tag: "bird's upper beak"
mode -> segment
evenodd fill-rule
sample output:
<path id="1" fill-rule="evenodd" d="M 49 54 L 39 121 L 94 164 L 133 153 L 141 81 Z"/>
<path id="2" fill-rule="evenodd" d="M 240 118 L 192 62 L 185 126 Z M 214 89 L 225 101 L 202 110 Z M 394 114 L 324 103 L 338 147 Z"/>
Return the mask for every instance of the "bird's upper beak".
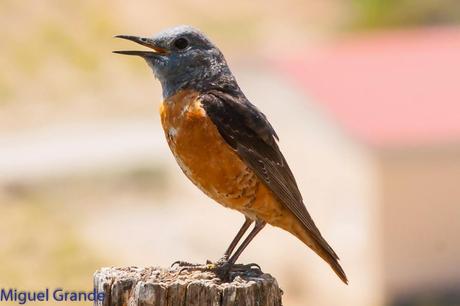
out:
<path id="1" fill-rule="evenodd" d="M 165 55 L 169 52 L 166 49 L 162 48 L 155 44 L 155 42 L 151 39 L 142 37 L 126 35 L 118 35 L 114 38 L 119 38 L 126 39 L 147 47 L 153 50 L 155 52 L 149 51 L 136 51 L 132 50 L 128 51 L 113 51 L 113 53 L 129 55 L 132 55 L 144 57 L 149 57 Z"/>

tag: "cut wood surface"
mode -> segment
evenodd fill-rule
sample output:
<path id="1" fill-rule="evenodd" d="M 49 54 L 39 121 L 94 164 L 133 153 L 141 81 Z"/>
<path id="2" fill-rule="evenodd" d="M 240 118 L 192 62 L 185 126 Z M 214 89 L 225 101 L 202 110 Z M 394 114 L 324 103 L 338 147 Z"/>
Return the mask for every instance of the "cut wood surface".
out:
<path id="1" fill-rule="evenodd" d="M 181 271 L 180 266 L 167 269 L 154 267 L 139 268 L 135 267 L 112 267 L 110 268 L 102 268 L 94 274 L 94 285 L 97 290 L 105 294 L 104 301 L 98 301 L 95 305 L 106 306 L 120 306 L 124 305 L 131 306 L 139 305 L 144 306 L 185 306 L 194 305 L 199 306 L 203 305 L 216 306 L 244 305 L 253 306 L 275 306 L 282 305 L 282 292 L 277 283 L 276 279 L 270 275 L 254 269 L 248 269 L 242 272 L 235 272 L 231 274 L 232 282 L 223 282 L 211 272 L 193 271 L 185 270 Z"/>

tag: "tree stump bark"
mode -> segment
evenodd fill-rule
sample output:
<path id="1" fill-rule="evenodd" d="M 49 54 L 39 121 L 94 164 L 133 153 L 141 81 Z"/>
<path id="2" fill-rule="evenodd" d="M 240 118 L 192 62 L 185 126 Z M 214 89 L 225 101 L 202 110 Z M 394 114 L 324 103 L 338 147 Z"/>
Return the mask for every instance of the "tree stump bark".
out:
<path id="1" fill-rule="evenodd" d="M 245 305 L 250 306 L 282 306 L 282 291 L 278 286 L 276 279 L 270 275 L 254 269 L 249 269 L 243 272 L 232 272 L 231 282 L 223 282 L 211 272 L 193 271 L 186 270 L 182 271 L 178 268 L 167 269 L 152 267 L 143 268 L 133 267 L 127 267 L 121 268 L 114 267 L 110 268 L 102 268 L 94 274 L 94 286 L 97 291 L 104 293 L 104 301 L 95 301 L 95 305 L 100 306 L 198 306 L 206 305 L 213 306 Z"/>

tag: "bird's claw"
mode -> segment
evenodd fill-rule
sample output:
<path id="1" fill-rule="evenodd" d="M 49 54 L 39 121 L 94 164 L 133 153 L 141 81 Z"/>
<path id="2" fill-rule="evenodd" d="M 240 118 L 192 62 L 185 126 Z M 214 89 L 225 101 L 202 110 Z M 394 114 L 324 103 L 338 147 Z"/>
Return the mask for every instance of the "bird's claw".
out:
<path id="1" fill-rule="evenodd" d="M 179 267 L 189 267 L 200 266 L 200 264 L 195 264 L 184 261 L 179 260 L 177 261 L 176 261 L 171 264 L 171 268 L 173 268 L 176 264 Z"/>
<path id="2" fill-rule="evenodd" d="M 243 272 L 249 270 L 257 270 L 261 272 L 262 272 L 261 266 L 256 263 L 250 263 L 248 264 L 235 264 L 232 268 L 232 270 L 239 272 Z"/>

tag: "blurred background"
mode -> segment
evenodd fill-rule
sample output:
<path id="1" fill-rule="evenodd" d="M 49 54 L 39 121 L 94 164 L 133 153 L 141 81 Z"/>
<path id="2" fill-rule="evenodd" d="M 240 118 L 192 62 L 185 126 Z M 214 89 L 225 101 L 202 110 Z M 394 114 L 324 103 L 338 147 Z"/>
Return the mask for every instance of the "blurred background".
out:
<path id="1" fill-rule="evenodd" d="M 460 1 L 454 0 L 327 0 L 241 1 L 217 2 L 208 0 L 174 1 L 26 1 L 0 0 L 0 288 L 31 289 L 63 287 L 74 290 L 91 290 L 93 272 L 102 266 L 155 265 L 166 266 L 179 259 L 195 262 L 219 259 L 243 221 L 242 215 L 219 207 L 186 180 L 170 154 L 159 123 L 158 108 L 161 102 L 161 87 L 142 60 L 111 54 L 112 50 L 134 47 L 130 43 L 112 39 L 113 34 L 150 35 L 176 24 L 191 24 L 203 30 L 221 48 L 247 97 L 265 112 L 280 136 L 280 145 L 296 176 L 308 208 L 322 232 L 340 256 L 351 283 L 345 287 L 316 255 L 290 235 L 268 226 L 241 257 L 241 262 L 258 262 L 265 271 L 275 275 L 284 291 L 285 305 L 460 305 L 460 21 Z"/>

